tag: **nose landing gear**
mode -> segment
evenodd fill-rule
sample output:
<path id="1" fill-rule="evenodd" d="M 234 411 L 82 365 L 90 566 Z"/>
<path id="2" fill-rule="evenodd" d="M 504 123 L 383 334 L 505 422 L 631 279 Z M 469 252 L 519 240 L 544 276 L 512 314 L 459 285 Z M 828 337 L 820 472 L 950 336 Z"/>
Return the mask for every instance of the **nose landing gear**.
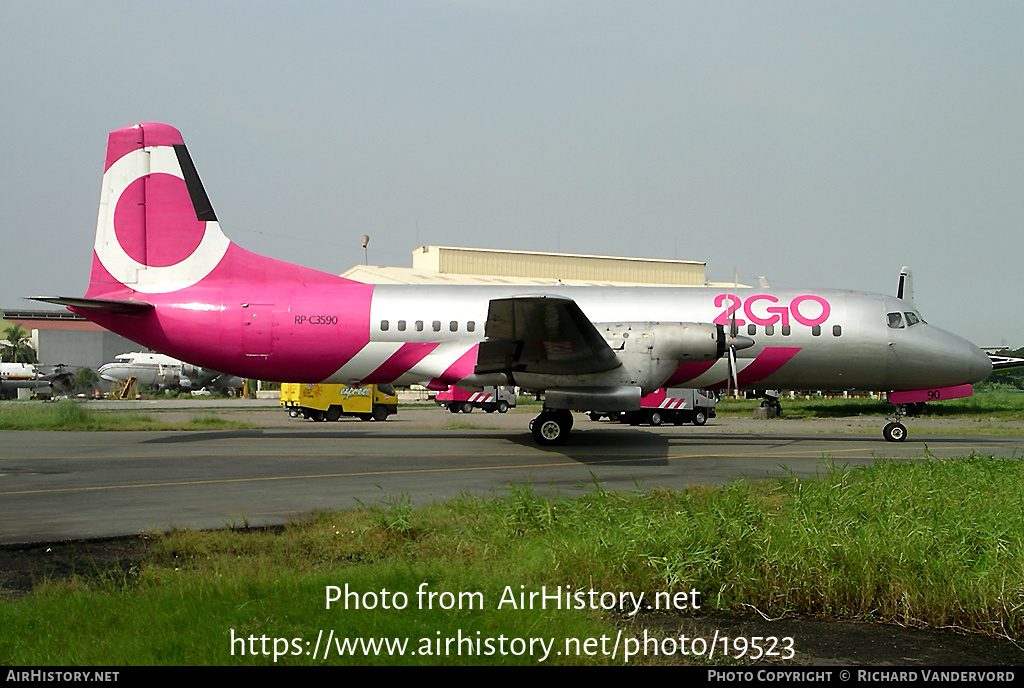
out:
<path id="1" fill-rule="evenodd" d="M 893 415 L 886 419 L 890 421 L 885 425 L 882 433 L 885 440 L 891 442 L 901 442 L 905 440 L 907 436 L 907 428 L 900 422 L 902 417 L 906 413 L 904 407 L 897 403 L 894 407 Z"/>

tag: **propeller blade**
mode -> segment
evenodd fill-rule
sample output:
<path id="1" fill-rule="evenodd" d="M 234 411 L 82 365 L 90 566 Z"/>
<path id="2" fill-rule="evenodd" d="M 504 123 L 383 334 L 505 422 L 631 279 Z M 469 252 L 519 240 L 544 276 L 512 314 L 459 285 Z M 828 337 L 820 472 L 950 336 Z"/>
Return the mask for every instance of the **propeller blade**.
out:
<path id="1" fill-rule="evenodd" d="M 738 380 L 736 360 L 736 349 L 738 330 L 736 322 L 736 312 L 739 308 L 734 308 L 731 314 L 730 331 L 730 338 L 728 362 L 728 375 L 727 388 L 731 382 L 734 396 L 738 396 Z M 738 268 L 734 267 L 734 295 L 738 290 Z"/>
<path id="2" fill-rule="evenodd" d="M 736 358 L 734 345 L 729 347 L 729 364 L 731 377 L 734 385 L 734 389 L 738 395 L 738 376 Z"/>

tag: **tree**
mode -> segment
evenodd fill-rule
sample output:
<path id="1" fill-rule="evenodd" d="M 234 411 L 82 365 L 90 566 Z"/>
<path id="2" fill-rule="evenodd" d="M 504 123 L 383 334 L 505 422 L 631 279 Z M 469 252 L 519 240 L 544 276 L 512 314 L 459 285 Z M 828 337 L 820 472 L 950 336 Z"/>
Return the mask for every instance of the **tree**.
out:
<path id="1" fill-rule="evenodd" d="M 93 369 L 86 367 L 78 367 L 74 374 L 76 391 L 83 391 L 86 393 L 92 392 L 97 387 L 99 379 L 97 373 Z"/>
<path id="2" fill-rule="evenodd" d="M 29 340 L 30 334 L 19 325 L 13 324 L 4 331 L 4 337 L 7 343 L 3 345 L 0 351 L 0 360 L 6 362 L 37 363 L 37 355 Z"/>

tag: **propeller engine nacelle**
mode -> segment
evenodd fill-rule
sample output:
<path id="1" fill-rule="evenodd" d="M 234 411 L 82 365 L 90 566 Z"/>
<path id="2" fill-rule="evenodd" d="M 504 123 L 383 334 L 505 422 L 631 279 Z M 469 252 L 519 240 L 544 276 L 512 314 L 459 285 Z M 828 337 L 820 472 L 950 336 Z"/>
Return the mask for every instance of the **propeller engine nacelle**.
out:
<path id="1" fill-rule="evenodd" d="M 630 383 L 639 386 L 643 394 L 647 394 L 661 387 L 682 363 L 713 361 L 725 356 L 730 348 L 741 349 L 754 345 L 753 340 L 740 336 L 730 336 L 722 325 L 698 323 L 628 322 L 624 323 L 597 323 L 597 328 L 620 361 Z"/>

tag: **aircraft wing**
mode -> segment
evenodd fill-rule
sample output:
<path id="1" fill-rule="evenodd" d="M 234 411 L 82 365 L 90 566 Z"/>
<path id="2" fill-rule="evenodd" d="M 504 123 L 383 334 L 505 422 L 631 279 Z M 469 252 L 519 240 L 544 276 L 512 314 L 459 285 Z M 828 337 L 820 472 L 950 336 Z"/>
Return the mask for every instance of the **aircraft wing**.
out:
<path id="1" fill-rule="evenodd" d="M 586 374 L 603 372 L 618 367 L 621 363 L 597 329 L 572 299 L 555 296 L 524 296 L 490 300 L 485 329 L 485 339 L 480 345 L 474 373 L 478 374 L 527 372 L 537 374 Z"/>
<path id="2" fill-rule="evenodd" d="M 1003 369 L 1017 367 L 1024 367 L 1024 358 L 998 355 L 991 353 L 988 354 L 993 370 Z"/>

